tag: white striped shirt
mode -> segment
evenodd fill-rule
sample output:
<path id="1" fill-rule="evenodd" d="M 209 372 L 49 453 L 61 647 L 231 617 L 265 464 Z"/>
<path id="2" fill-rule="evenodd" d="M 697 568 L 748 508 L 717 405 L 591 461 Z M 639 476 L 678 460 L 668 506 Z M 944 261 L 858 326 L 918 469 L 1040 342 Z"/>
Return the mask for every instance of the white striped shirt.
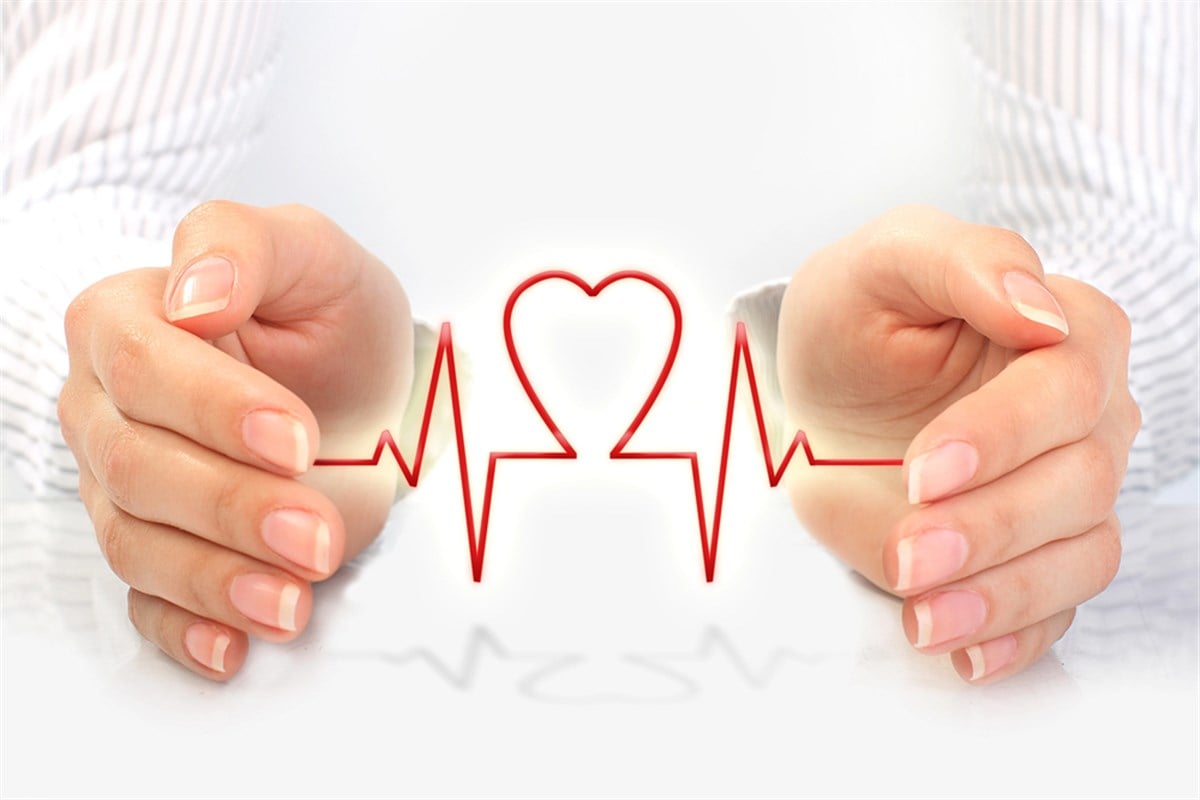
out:
<path id="1" fill-rule="evenodd" d="M 69 367 L 61 321 L 71 298 L 103 276 L 161 260 L 162 242 L 169 242 L 178 219 L 210 194 L 252 145 L 262 122 L 263 99 L 272 81 L 280 45 L 279 5 L 260 3 L 219 4 L 40 2 L 3 2 L 3 82 L 0 88 L 0 249 L 5 261 L 0 309 L 0 377 L 3 381 L 2 428 L 5 467 L 14 466 L 37 494 L 77 492 L 77 467 L 60 434 L 55 405 Z"/>
<path id="2" fill-rule="evenodd" d="M 1118 302 L 1130 316 L 1133 332 L 1130 359 L 1130 387 L 1144 414 L 1144 425 L 1133 450 L 1124 492 L 1147 492 L 1195 465 L 1200 445 L 1200 235 L 1198 132 L 1200 5 L 1195 3 L 1011 4 L 979 4 L 972 16 L 968 40 L 979 91 L 983 159 L 974 194 L 980 220 L 1016 229 L 1030 241 L 1048 270 L 1089 282 Z"/>

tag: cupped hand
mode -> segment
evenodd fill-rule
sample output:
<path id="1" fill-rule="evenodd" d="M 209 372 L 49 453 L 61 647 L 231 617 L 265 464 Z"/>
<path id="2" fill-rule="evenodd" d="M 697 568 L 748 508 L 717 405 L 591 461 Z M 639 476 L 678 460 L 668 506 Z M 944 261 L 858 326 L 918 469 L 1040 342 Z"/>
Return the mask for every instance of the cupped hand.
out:
<path id="1" fill-rule="evenodd" d="M 1140 415 L 1127 387 L 1130 323 L 1120 308 L 1096 289 L 1065 277 L 1045 276 L 1037 254 L 1012 231 L 967 223 L 931 208 L 905 207 L 889 213 L 813 256 L 794 276 L 784 296 L 780 317 L 777 364 L 790 425 L 805 429 L 818 455 L 856 457 L 905 455 L 903 469 L 798 467 L 789 473 L 789 491 L 799 518 L 839 557 L 879 587 L 903 597 L 902 624 L 909 642 L 926 654 L 950 654 L 956 671 L 970 682 L 985 683 L 1011 675 L 1037 660 L 1068 628 L 1078 605 L 1101 591 L 1117 573 L 1121 550 L 1119 524 L 1113 512 Z"/>
<path id="2" fill-rule="evenodd" d="M 333 454 L 370 452 L 381 429 L 399 425 L 412 379 L 412 325 L 407 299 L 393 274 L 327 218 L 300 205 L 263 208 L 211 201 L 194 209 L 176 228 L 170 269 L 140 269 L 110 277 L 85 290 L 70 306 L 65 321 L 71 369 L 58 403 L 62 431 L 79 465 L 80 490 L 108 564 L 129 589 L 129 616 L 139 632 L 189 669 L 212 679 L 227 679 L 241 667 L 248 651 L 248 634 L 276 642 L 293 639 L 311 618 L 313 582 L 326 578 L 379 534 L 394 493 L 395 465 L 357 471 L 353 477 L 308 471 L 320 448 Z"/>

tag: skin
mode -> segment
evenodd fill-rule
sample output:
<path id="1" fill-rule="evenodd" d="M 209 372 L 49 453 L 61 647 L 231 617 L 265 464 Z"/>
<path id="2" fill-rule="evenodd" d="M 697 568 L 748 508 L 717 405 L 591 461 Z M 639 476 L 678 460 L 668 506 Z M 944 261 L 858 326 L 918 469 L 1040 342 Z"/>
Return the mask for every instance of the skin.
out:
<path id="1" fill-rule="evenodd" d="M 274 642 L 292 640 L 310 619 L 313 582 L 324 579 L 378 536 L 393 498 L 397 468 L 388 462 L 372 469 L 307 471 L 317 453 L 370 453 L 382 428 L 399 429 L 412 378 L 412 323 L 407 299 L 392 272 L 324 216 L 300 205 L 263 208 L 214 201 L 197 207 L 176 228 L 171 268 L 134 270 L 99 281 L 72 302 L 65 319 L 71 370 L 59 400 L 60 425 L 80 467 L 80 493 L 95 526 L 99 544 L 112 569 L 129 587 L 129 616 L 140 633 L 186 667 L 210 679 L 226 680 L 238 671 L 247 656 L 250 635 Z M 329 528 L 329 570 L 323 571 L 290 560 L 268 546 L 261 532 L 266 515 L 279 507 L 315 513 Z M 228 306 L 199 315 L 168 322 L 167 311 L 186 267 L 215 254 L 228 259 L 236 274 Z M 237 576 L 266 574 L 298 588 L 294 632 L 250 618 L 233 604 L 230 591 Z M 308 443 L 304 465 L 278 466 L 250 449 L 241 424 L 249 413 L 265 408 L 299 421 Z M 206 657 L 218 636 L 228 637 L 219 671 L 187 651 L 188 630 Z"/>
<path id="2" fill-rule="evenodd" d="M 95 284 L 74 300 L 65 318 L 71 368 L 59 402 L 59 422 L 80 467 L 80 491 L 106 559 L 129 589 L 129 616 L 140 633 L 190 670 L 216 681 L 234 676 L 247 657 L 250 636 L 285 642 L 302 631 L 312 612 L 312 583 L 326 578 L 378 536 L 392 499 L 398 469 L 385 458 L 376 469 L 307 471 L 315 456 L 370 453 L 381 428 L 399 429 L 412 379 L 412 326 L 407 299 L 392 272 L 319 213 L 297 205 L 263 209 L 216 201 L 195 208 L 176 230 L 171 268 L 126 272 Z M 821 470 L 799 465 L 789 472 L 789 490 L 800 520 L 837 555 L 872 582 L 905 598 L 901 622 L 910 641 L 917 642 L 917 604 L 947 590 L 975 591 L 986 605 L 986 618 L 972 632 L 922 649 L 932 655 L 949 653 L 960 676 L 973 675 L 967 648 L 978 644 L 993 666 L 976 683 L 996 681 L 1033 663 L 1069 626 L 1076 606 L 1110 583 L 1120 560 L 1119 530 L 1112 511 L 1140 416 L 1126 386 L 1129 327 L 1122 310 L 1094 289 L 1062 277 L 1045 278 L 1035 252 L 1015 233 L 961 222 L 931 208 L 899 208 L 813 256 L 792 278 L 780 316 L 779 373 L 789 416 L 806 430 L 816 451 L 849 457 L 906 454 L 904 469 Z M 931 527 L 958 529 L 967 543 L 963 565 L 937 580 L 897 590 L 900 543 Z M 316 571 L 276 552 L 263 537 L 263 519 L 280 507 L 316 513 L 329 529 L 329 569 Z M 968 442 L 978 451 L 978 467 L 965 485 L 912 506 L 904 493 L 916 458 L 944 441 Z M 248 574 L 266 574 L 298 587 L 294 632 L 250 618 L 230 601 L 234 580 Z M 214 254 L 228 259 L 237 274 L 227 306 L 182 318 L 172 312 L 185 269 Z M 302 427 L 308 445 L 305 464 L 282 467 L 250 448 L 242 425 L 248 414 L 263 409 L 284 413 Z M 1071 322 L 1069 334 L 1018 315 L 1003 290 L 1003 275 L 1016 270 L 1046 284 Z M 218 671 L 209 657 L 216 637 L 227 638 Z"/>
<path id="3" fill-rule="evenodd" d="M 805 429 L 817 452 L 852 456 L 905 456 L 903 469 L 823 470 L 802 465 L 789 472 L 789 490 L 795 511 L 811 532 L 851 567 L 879 587 L 903 598 L 901 621 L 908 639 L 916 646 L 918 605 L 948 591 L 976 592 L 986 612 L 975 629 L 918 649 L 932 655 L 950 654 L 956 672 L 969 681 L 975 673 L 967 647 L 992 658 L 974 683 L 988 683 L 1012 675 L 1037 660 L 1070 626 L 1077 606 L 1102 590 L 1115 577 L 1121 554 L 1119 525 L 1113 511 L 1141 415 L 1127 387 L 1130 322 L 1118 306 L 1094 288 L 1062 276 L 1045 276 L 1034 249 L 1012 231 L 966 223 L 929 207 L 896 209 L 814 255 L 796 272 L 784 296 L 779 326 L 778 369 L 790 423 Z M 933 528 L 957 530 L 966 541 L 965 562 L 946 575 L 898 589 L 901 542 Z M 910 504 L 906 491 L 917 458 L 944 442 L 967 442 L 979 454 L 973 475 L 962 485 Z M 1004 275 L 1017 270 L 1046 286 L 1070 322 L 1068 334 L 1018 314 L 1004 288 Z"/>

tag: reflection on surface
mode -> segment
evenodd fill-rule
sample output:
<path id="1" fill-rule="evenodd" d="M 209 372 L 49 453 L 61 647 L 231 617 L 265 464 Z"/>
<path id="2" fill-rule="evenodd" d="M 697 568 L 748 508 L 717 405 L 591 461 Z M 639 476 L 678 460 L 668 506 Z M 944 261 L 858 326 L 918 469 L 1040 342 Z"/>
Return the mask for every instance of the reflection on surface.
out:
<path id="1" fill-rule="evenodd" d="M 739 623 L 697 623 L 690 638 L 674 636 L 675 649 L 615 645 L 607 650 L 563 646 L 527 630 L 519 632 L 520 648 L 509 644 L 497 624 L 472 623 L 456 643 L 446 638 L 437 646 L 393 646 L 385 633 L 341 635 L 345 620 L 331 612 L 316 616 L 311 630 L 284 650 L 303 662 L 321 658 L 352 665 L 373 661 L 399 671 L 423 670 L 454 690 L 467 693 L 481 686 L 480 675 L 502 661 L 512 678 L 510 689 L 531 701 L 558 703 L 682 702 L 696 699 L 711 688 L 734 686 L 768 692 L 791 672 L 811 677 L 857 670 L 910 668 L 909 652 L 871 639 L 871 630 L 893 626 L 898 604 L 864 584 L 853 584 L 863 607 L 861 640 L 855 651 L 814 640 L 801 647 L 785 612 L 775 621 L 786 637 L 773 646 Z M 1082 607 L 1072 628 L 1038 669 L 1044 676 L 1064 670 L 1070 681 L 1120 681 L 1131 675 L 1159 686 L 1194 680 L 1198 661 L 1197 621 L 1200 616 L 1198 509 L 1188 506 L 1136 506 L 1122 509 L 1125 549 L 1121 571 L 1109 589 Z M 162 656 L 147 653 L 125 618 L 124 590 L 108 570 L 95 545 L 89 520 L 78 502 L 8 502 L 3 509 L 3 620 L 6 631 L 34 632 L 96 659 L 97 668 Z M 321 588 L 320 603 L 337 606 L 365 573 L 386 565 L 353 563 Z M 919 685 L 927 677 L 919 670 L 913 676 Z M 740 642 L 748 637 L 756 642 L 749 649 Z M 361 640 L 355 646 L 344 643 L 354 635 Z"/>
<path id="2" fill-rule="evenodd" d="M 1051 654 L 1019 675 L 987 688 L 967 686 L 943 660 L 918 655 L 902 637 L 896 601 L 854 580 L 796 527 L 785 503 L 740 503 L 754 514 L 738 521 L 721 582 L 699 587 L 690 568 L 662 578 L 660 552 L 616 573 L 622 580 L 589 584 L 586 572 L 540 587 L 534 577 L 588 543 L 580 519 L 610 530 L 622 520 L 598 504 L 572 516 L 578 497 L 510 512 L 529 544 L 544 558 L 481 588 L 449 577 L 437 565 L 462 568 L 460 540 L 438 529 L 439 510 L 409 506 L 369 555 L 318 587 L 317 610 L 306 632 L 284 647 L 256 643 L 242 673 L 222 686 L 194 676 L 139 639 L 125 617 L 125 592 L 96 550 L 86 515 L 76 503 L 5 503 L 3 510 L 3 725 L 5 790 L 15 794 L 140 797 L 228 794 L 302 796 L 486 795 L 500 793 L 561 797 L 586 787 L 620 795 L 632 773 L 657 782 L 646 793 L 700 795 L 893 795 L 900 775 L 923 796 L 960 797 L 965 785 L 999 796 L 1027 794 L 1034 775 L 1041 795 L 1195 795 L 1197 734 L 1197 514 L 1194 506 L 1126 510 L 1126 560 L 1113 587 L 1081 610 L 1075 627 Z M 498 553 L 521 538 L 501 528 Z M 637 579 L 659 579 L 636 595 Z"/>

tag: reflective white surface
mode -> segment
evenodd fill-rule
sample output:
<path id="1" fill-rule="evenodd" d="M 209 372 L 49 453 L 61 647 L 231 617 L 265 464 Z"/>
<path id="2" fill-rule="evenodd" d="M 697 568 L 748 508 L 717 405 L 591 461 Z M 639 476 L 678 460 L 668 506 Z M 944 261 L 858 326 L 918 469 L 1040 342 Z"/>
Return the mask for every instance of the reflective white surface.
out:
<path id="1" fill-rule="evenodd" d="M 468 580 L 460 517 L 446 513 L 440 491 L 451 471 L 441 465 L 429 484 L 399 506 L 378 546 L 319 589 L 313 623 L 293 644 L 255 644 L 241 676 L 217 686 L 186 672 L 136 636 L 124 616 L 124 591 L 95 550 L 86 515 L 74 502 L 4 501 L 3 684 L 4 792 L 12 795 L 159 796 L 601 795 L 611 794 L 784 796 L 815 792 L 842 795 L 1194 795 L 1197 788 L 1197 507 L 1188 504 L 1126 509 L 1126 557 L 1116 583 L 1085 607 L 1053 653 L 1021 675 L 990 688 L 965 686 L 946 661 L 916 654 L 900 633 L 898 603 L 850 575 L 798 529 L 782 497 L 762 489 L 739 492 L 731 506 L 718 583 L 704 586 L 695 556 L 672 559 L 691 545 L 686 511 L 625 483 L 580 485 L 571 475 L 545 476 L 541 486 L 498 510 L 490 575 L 478 587 Z"/>

